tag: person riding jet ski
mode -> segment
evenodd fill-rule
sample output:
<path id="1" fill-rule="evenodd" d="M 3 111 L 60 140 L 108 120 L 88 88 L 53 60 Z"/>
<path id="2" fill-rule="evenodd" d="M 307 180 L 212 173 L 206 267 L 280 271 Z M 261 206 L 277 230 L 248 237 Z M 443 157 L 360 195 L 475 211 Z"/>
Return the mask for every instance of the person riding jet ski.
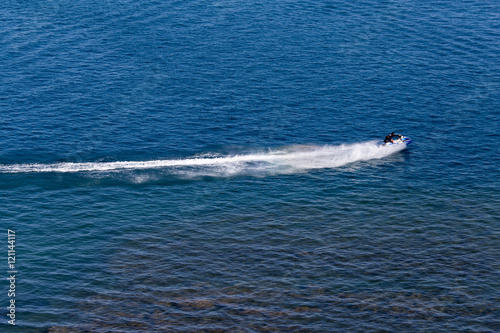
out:
<path id="1" fill-rule="evenodd" d="M 393 137 L 403 138 L 401 137 L 403 136 L 399 134 L 395 134 L 393 131 L 392 133 L 386 136 L 384 140 L 384 143 L 388 143 L 389 142 L 394 143 Z"/>

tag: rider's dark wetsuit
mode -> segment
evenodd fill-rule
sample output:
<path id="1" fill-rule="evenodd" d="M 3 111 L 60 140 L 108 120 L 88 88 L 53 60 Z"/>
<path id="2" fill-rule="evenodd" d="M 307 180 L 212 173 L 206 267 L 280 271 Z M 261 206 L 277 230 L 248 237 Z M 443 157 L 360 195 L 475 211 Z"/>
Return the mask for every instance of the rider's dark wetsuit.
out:
<path id="1" fill-rule="evenodd" d="M 384 143 L 393 142 L 392 137 L 394 136 L 392 135 L 387 135 L 384 140 Z"/>

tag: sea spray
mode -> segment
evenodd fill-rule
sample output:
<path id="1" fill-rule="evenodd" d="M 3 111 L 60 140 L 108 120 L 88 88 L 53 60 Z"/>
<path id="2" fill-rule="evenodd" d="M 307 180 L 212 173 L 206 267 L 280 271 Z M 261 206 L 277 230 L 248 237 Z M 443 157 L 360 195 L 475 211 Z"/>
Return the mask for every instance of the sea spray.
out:
<path id="1" fill-rule="evenodd" d="M 323 168 L 334 168 L 355 162 L 383 158 L 404 149 L 406 145 L 399 145 L 382 147 L 375 141 L 353 144 L 316 146 L 310 145 L 306 146 L 302 145 L 291 146 L 265 152 L 217 157 L 200 157 L 181 159 L 175 159 L 138 161 L 88 162 L 76 163 L 68 162 L 49 164 L 24 164 L 0 165 L 0 173 L 65 173 L 88 172 L 110 172 L 124 170 L 134 170 L 163 169 L 168 170 L 170 174 L 188 175 L 229 176 L 241 174 L 261 175 L 274 174 L 285 174 Z"/>

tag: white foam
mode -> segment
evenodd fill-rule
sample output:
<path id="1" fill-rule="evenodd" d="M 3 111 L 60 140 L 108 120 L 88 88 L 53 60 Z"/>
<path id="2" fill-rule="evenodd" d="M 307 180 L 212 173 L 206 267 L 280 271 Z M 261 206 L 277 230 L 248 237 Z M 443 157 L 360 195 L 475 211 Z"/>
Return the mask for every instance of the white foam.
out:
<path id="1" fill-rule="evenodd" d="M 164 169 L 170 169 L 171 173 L 189 175 L 211 175 L 218 176 L 251 173 L 290 173 L 313 169 L 328 168 L 334 168 L 358 161 L 363 161 L 382 158 L 404 149 L 406 145 L 398 145 L 381 147 L 374 141 L 361 143 L 336 146 L 329 145 L 323 146 L 293 146 L 263 153 L 248 154 L 218 157 L 201 157 L 180 159 L 137 161 L 96 162 L 42 164 L 24 164 L 0 165 L 0 173 L 45 173 L 49 172 L 62 173 L 89 172 L 104 172 L 126 170 Z"/>

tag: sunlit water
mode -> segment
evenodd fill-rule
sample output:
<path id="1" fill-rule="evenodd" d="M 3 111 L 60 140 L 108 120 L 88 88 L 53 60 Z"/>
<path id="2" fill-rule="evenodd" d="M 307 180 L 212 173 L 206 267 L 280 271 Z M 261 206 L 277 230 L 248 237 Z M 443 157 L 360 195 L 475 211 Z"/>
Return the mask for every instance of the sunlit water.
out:
<path id="1" fill-rule="evenodd" d="M 500 48 L 499 3 L 491 1 L 424 2 L 296 1 L 81 2 L 72 0 L 0 3 L 0 111 L 0 215 L 5 236 L 8 228 L 16 231 L 16 327 L 7 324 L 8 282 L 3 278 L 1 331 L 38 332 L 417 332 L 499 332 L 500 276 L 499 172 Z M 378 142 L 391 131 L 402 132 L 414 141 L 408 146 L 381 147 Z"/>

